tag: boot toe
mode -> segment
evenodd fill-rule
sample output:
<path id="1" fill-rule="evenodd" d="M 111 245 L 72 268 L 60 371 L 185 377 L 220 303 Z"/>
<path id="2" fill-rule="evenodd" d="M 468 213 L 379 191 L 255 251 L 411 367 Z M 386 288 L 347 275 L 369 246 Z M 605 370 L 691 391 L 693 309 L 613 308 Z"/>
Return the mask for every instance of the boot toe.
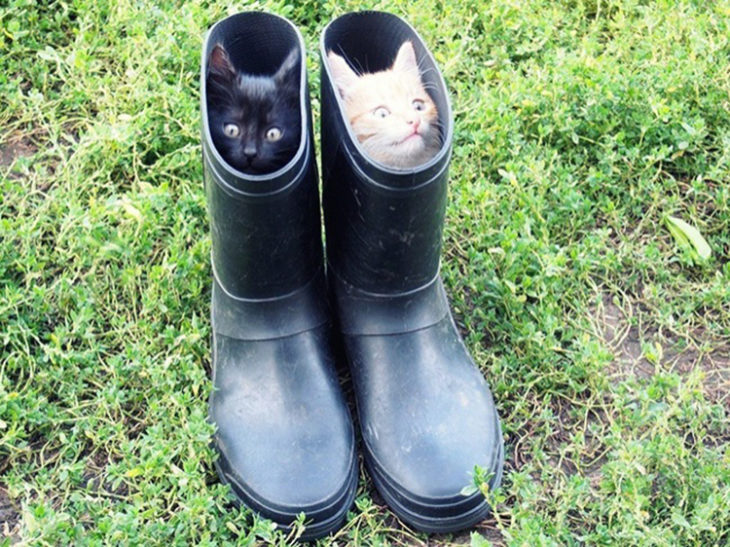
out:
<path id="1" fill-rule="evenodd" d="M 371 336 L 350 339 L 350 353 L 357 356 L 354 367 L 366 460 L 374 482 L 389 504 L 402 519 L 422 530 L 430 532 L 449 532 L 469 527 L 486 517 L 490 507 L 481 493 L 463 494 L 464 488 L 472 485 L 474 468 L 478 466 L 491 473 L 490 487 L 495 488 L 501 479 L 503 449 L 499 420 L 488 386 L 466 352 L 449 318 L 436 325 L 415 332 L 381 337 Z"/>
<path id="2" fill-rule="evenodd" d="M 282 339 L 257 341 L 243 341 L 217 335 L 215 342 L 217 364 L 215 383 L 217 387 L 211 397 L 211 418 L 217 427 L 215 442 L 220 455 L 217 465 L 220 477 L 230 485 L 235 495 L 249 507 L 286 528 L 303 512 L 306 516 L 305 539 L 319 537 L 340 526 L 354 497 L 357 481 L 357 464 L 353 429 L 332 368 L 321 349 L 327 347 L 325 329 L 318 329 Z M 244 358 L 246 367 L 237 361 Z"/>
<path id="3" fill-rule="evenodd" d="M 222 435 L 216 435 L 216 443 L 220 452 L 220 458 L 217 463 L 218 472 L 224 482 L 229 484 L 237 498 L 266 518 L 271 519 L 285 529 L 303 512 L 305 516 L 306 530 L 302 539 L 311 539 L 323 536 L 340 527 L 352 502 L 357 484 L 357 469 L 354 454 L 349 458 L 350 462 L 334 472 L 331 468 L 292 461 L 284 455 L 280 457 L 265 457 L 267 464 L 261 465 L 253 458 L 246 458 L 250 451 L 240 451 L 239 447 L 228 451 L 221 440 Z M 268 451 L 268 446 L 261 446 L 262 455 Z M 297 446 L 296 440 L 290 445 Z"/>
<path id="4" fill-rule="evenodd" d="M 238 496 L 267 517 L 281 523 L 291 523 L 302 511 L 312 523 L 325 520 L 336 513 L 351 490 L 356 473 L 356 460 L 354 450 L 341 441 L 342 431 L 324 431 L 317 433 L 307 429 L 291 428 L 285 435 L 257 434 L 249 428 L 243 430 L 238 423 L 227 424 L 224 420 L 219 420 L 215 442 L 220 452 L 219 469 Z"/>
<path id="5" fill-rule="evenodd" d="M 473 484 L 473 469 L 476 464 L 491 473 L 489 481 L 490 488 L 496 488 L 501 481 L 503 450 L 498 425 L 496 435 L 477 447 L 472 443 L 460 444 L 450 437 L 436 435 L 430 436 L 429 448 L 412 449 L 406 444 L 401 451 L 385 452 L 377 442 L 374 447 L 366 444 L 365 453 L 370 473 L 377 487 L 388 503 L 403 520 L 423 531 L 443 533 L 467 528 L 483 520 L 489 512 L 490 508 L 482 494 L 472 492 L 464 494 L 465 488 Z M 387 458 L 378 460 L 378 454 Z"/>

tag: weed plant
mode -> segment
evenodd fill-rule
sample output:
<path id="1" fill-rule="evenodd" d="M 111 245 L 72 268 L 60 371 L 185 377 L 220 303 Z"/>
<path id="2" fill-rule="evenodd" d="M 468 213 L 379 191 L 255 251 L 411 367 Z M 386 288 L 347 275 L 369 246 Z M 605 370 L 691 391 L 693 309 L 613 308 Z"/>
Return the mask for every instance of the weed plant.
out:
<path id="1" fill-rule="evenodd" d="M 403 526 L 388 510 L 364 475 L 346 527 L 320 544 L 727 545 L 730 540 L 730 34 L 729 1 L 525 0 L 443 2 L 438 0 L 255 2 L 69 0 L 65 2 L 4 0 L 0 14 L 0 545 L 180 545 L 285 544 L 294 539 L 232 502 L 214 472 L 206 403 L 210 390 L 210 249 L 199 140 L 199 66 L 203 34 L 212 23 L 236 10 L 263 9 L 289 17 L 306 37 L 314 119 L 318 120 L 318 34 L 331 17 L 366 6 L 395 12 L 412 23 L 432 50 L 450 88 L 456 123 L 442 269 L 453 309 L 470 351 L 494 390 L 507 444 L 503 486 L 486 494 L 496 506 L 493 515 L 471 532 L 430 537 Z M 711 247 L 708 261 L 676 243 L 664 221 L 669 214 L 695 226 Z"/>

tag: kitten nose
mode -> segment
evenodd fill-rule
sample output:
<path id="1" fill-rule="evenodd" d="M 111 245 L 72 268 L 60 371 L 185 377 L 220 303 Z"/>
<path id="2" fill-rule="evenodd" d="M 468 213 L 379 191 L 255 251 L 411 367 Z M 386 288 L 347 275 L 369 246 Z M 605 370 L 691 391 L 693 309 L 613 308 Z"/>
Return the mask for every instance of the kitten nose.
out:
<path id="1" fill-rule="evenodd" d="M 253 158 L 257 155 L 257 151 L 256 147 L 252 145 L 249 145 L 244 148 L 244 154 L 249 160 Z"/>
<path id="2" fill-rule="evenodd" d="M 420 120 L 416 118 L 417 119 L 409 119 L 407 120 L 407 124 L 413 126 L 414 131 L 416 131 L 418 128 L 420 124 Z"/>

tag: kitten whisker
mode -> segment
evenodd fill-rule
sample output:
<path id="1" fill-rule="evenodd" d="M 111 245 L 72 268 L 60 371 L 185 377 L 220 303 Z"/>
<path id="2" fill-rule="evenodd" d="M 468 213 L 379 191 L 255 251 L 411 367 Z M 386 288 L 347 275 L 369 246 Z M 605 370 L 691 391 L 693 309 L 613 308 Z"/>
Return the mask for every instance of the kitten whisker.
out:
<path id="1" fill-rule="evenodd" d="M 355 59 L 351 61 L 355 66 L 357 74 L 360 75 L 367 73 L 366 67 L 365 67 L 360 63 L 359 59 Z"/>

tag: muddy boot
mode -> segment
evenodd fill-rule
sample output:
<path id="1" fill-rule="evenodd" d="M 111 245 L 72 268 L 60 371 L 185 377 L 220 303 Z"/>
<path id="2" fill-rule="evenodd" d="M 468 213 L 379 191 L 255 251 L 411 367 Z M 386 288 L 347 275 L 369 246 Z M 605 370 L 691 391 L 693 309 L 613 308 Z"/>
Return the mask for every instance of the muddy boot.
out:
<path id="1" fill-rule="evenodd" d="M 407 23 L 387 13 L 365 12 L 347 14 L 329 23 L 321 38 L 322 148 L 323 189 L 329 283 L 352 374 L 367 467 L 375 485 L 395 513 L 405 522 L 425 532 L 448 532 L 470 527 L 486 517 L 490 509 L 482 493 L 468 493 L 476 465 L 491 473 L 490 487 L 500 484 L 503 464 L 503 445 L 498 415 L 487 383 L 473 362 L 455 326 L 439 274 L 439 266 L 453 128 L 453 120 L 445 85 L 439 70 L 421 39 Z M 354 70 L 380 71 L 389 68 L 405 40 L 412 41 L 424 83 L 438 109 L 442 148 L 431 160 L 415 168 L 393 169 L 368 158 L 352 132 L 327 58 L 330 50 L 346 58 Z"/>
<path id="2" fill-rule="evenodd" d="M 305 540 L 320 537 L 341 527 L 354 498 L 357 481 L 357 461 L 352 422 L 336 376 L 332 329 L 326 296 L 317 179 L 306 76 L 304 43 L 297 29 L 285 19 L 265 13 L 243 13 L 223 19 L 210 29 L 203 48 L 201 83 L 202 133 L 205 182 L 212 238 L 212 360 L 214 389 L 210 398 L 210 417 L 217 427 L 214 442 L 220 455 L 216 466 L 221 479 L 230 486 L 237 499 L 261 515 L 287 528 L 301 512 L 306 514 Z M 236 69 L 247 73 L 272 74 L 295 48 L 301 119 L 300 143 L 292 160 L 271 174 L 248 175 L 231 167 L 214 147 L 211 134 L 205 84 L 209 57 L 218 42 L 223 45 Z"/>

